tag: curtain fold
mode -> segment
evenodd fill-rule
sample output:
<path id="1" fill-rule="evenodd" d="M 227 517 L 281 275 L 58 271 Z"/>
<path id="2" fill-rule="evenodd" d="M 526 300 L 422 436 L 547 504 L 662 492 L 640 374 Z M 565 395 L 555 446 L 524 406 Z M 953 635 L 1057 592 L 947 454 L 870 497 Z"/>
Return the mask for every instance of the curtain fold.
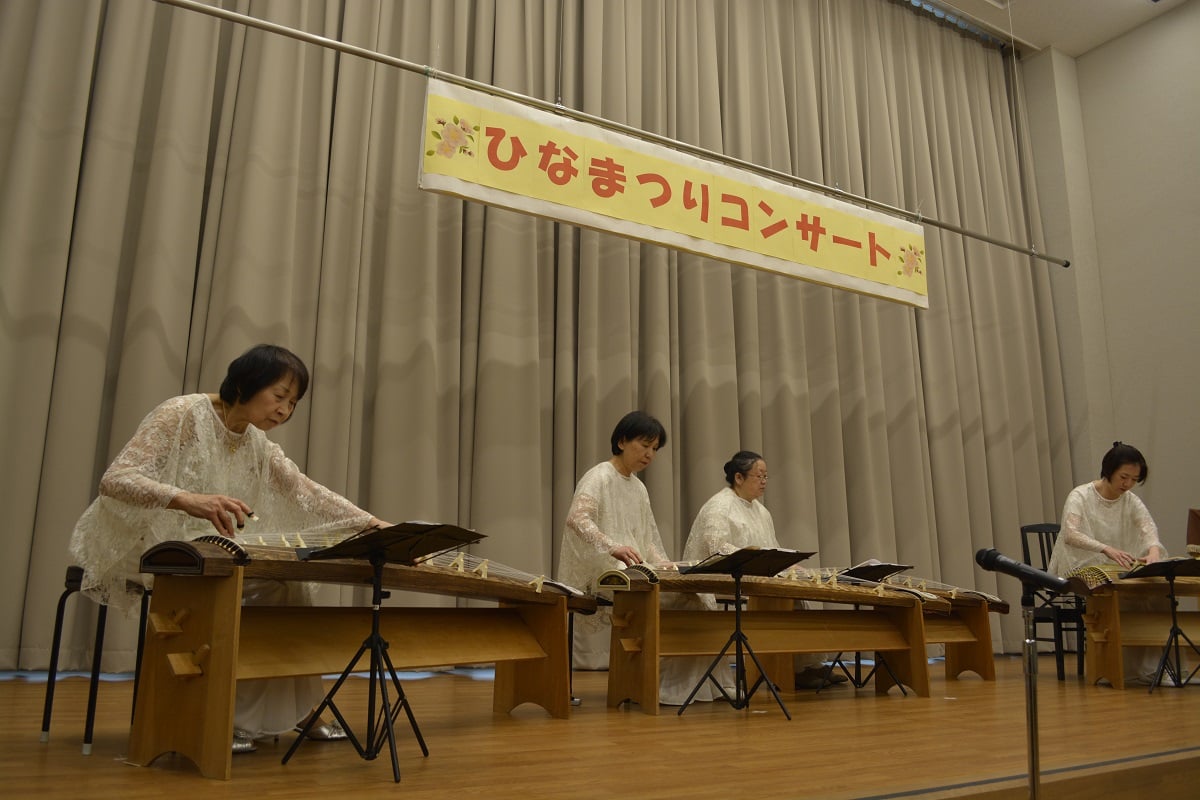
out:
<path id="1" fill-rule="evenodd" d="M 1015 551 L 1019 523 L 1053 516 L 1071 481 L 1064 403 L 1048 277 L 1030 258 L 926 227 L 927 312 L 416 189 L 425 85 L 422 76 L 160 4 L 10 0 L 0 6 L 0 354 L 4 357 L 2 499 L 12 515 L 16 553 L 2 568 L 9 612 L 0 616 L 0 668 L 44 668 L 69 535 L 110 459 L 153 405 L 178 392 L 216 391 L 229 360 L 260 340 L 285 344 L 309 363 L 314 382 L 292 421 L 272 435 L 308 474 L 386 519 L 450 520 L 487 534 L 476 553 L 531 573 L 551 574 L 576 477 L 609 454 L 608 434 L 621 414 L 640 407 L 664 421 L 670 442 L 644 477 L 669 554 L 679 557 L 695 512 L 722 484 L 721 464 L 742 447 L 763 453 L 772 478 L 765 498 L 783 545 L 818 552 L 811 563 L 842 567 L 870 557 L 913 563 L 915 573 L 964 586 L 1010 590 L 973 566 L 978 547 Z M 224 0 L 222 6 L 624 123 L 1009 240 L 1041 237 L 1033 188 L 1020 173 L 1020 69 L 998 51 L 887 0 L 680 0 L 386 2 L 382 0 Z M 84 663 L 93 608 L 73 609 L 62 666 Z M 127 623 L 108 637 L 105 668 L 131 669 L 134 634 Z M 1003 619 L 996 646 L 1020 649 L 1020 619 Z M 361 602 L 360 592 L 328 588 L 329 602 Z"/>
<path id="2" fill-rule="evenodd" d="M 63 5 L 11 4 L 0 6 L 0 358 L 4 380 L 0 382 L 0 453 L 0 499 L 8 509 L 11 556 L 0 565 L 0 596 L 11 611 L 0 618 L 0 663 L 16 665 L 20 653 L 23 611 L 32 603 L 48 630 L 52 626 L 54 599 L 63 580 L 65 536 L 48 542 L 36 529 L 39 488 L 49 481 L 61 482 L 58 509 L 61 524 L 88 500 L 93 441 L 99 436 L 99 388 L 104 381 L 103 351 L 59 352 L 60 341 L 93 335 L 92 323 L 105 314 L 103 289 L 113 283 L 112 276 L 97 282 L 96 308 L 83 310 L 73 319 L 63 314 L 68 295 L 68 259 L 78 193 L 96 43 L 103 23 L 98 5 L 76 10 Z M 76 415 L 51 428 L 62 417 L 52 407 L 55 371 L 71 368 L 89 377 L 93 392 L 76 399 Z M 78 443 L 73 459 L 54 458 L 52 453 Z M 64 324 L 74 324 L 75 334 L 63 330 Z"/>

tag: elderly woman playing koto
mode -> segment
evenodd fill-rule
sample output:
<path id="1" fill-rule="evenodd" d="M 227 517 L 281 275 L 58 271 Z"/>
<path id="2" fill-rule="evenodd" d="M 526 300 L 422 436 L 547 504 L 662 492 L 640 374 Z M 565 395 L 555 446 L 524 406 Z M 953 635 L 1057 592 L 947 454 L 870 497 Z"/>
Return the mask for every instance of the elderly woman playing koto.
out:
<path id="1" fill-rule="evenodd" d="M 163 541 L 186 540 L 213 533 L 235 538 L 250 523 L 255 537 L 318 531 L 349 534 L 367 527 L 387 525 L 339 495 L 308 478 L 265 433 L 287 421 L 308 388 L 309 372 L 300 358 L 282 347 L 264 344 L 248 350 L 230 364 L 218 393 L 183 395 L 166 400 L 149 413 L 103 475 L 96 500 L 84 511 L 71 536 L 70 551 L 84 569 L 83 591 L 98 601 L 128 612 L 137 602 L 149 577 L 139 574 L 139 558 L 148 548 Z M 286 732 L 305 720 L 324 696 L 321 679 L 316 677 L 238 682 L 233 752 L 254 751 L 254 739 Z M 244 603 L 301 605 L 312 604 L 311 587 L 300 582 L 246 581 Z M 346 737 L 336 722 L 319 724 L 310 729 L 310 738 L 338 739 Z"/>

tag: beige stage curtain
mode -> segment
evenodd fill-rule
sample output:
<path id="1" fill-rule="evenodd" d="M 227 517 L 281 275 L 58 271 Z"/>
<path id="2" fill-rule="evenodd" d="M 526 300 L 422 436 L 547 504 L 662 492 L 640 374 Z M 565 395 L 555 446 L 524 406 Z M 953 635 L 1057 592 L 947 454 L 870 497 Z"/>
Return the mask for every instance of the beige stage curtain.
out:
<path id="1" fill-rule="evenodd" d="M 230 359 L 260 340 L 288 345 L 313 367 L 311 394 L 276 438 L 306 472 L 386 519 L 451 520 L 489 535 L 476 553 L 531 573 L 553 573 L 566 509 L 579 474 L 608 455 L 608 433 L 621 414 L 640 406 L 664 421 L 671 441 L 644 476 L 669 553 L 679 556 L 694 513 L 722 484 L 721 464 L 740 447 L 764 452 L 772 475 L 766 499 L 784 545 L 819 551 L 814 563 L 843 566 L 871 557 L 912 563 L 917 574 L 1017 596 L 1015 582 L 976 570 L 972 554 L 986 545 L 1019 554 L 1018 524 L 1055 517 L 1071 481 L 1061 380 L 1045 263 L 927 228 L 931 308 L 926 312 L 416 190 L 423 77 L 145 0 L 6 0 L 0 4 L 0 446 L 7 557 L 1 565 L 0 668 L 44 668 L 70 533 L 108 463 L 147 411 L 174 393 L 215 390 Z M 1019 171 L 1009 63 L 998 51 L 888 0 L 395 2 L 380 0 L 226 0 L 225 7 L 565 105 L 1011 240 L 1025 241 L 1030 196 Z M 84 664 L 95 609 L 84 600 L 70 612 L 63 667 Z M 134 632 L 129 622 L 111 631 L 104 668 L 131 669 Z M 1019 618 L 1004 620 L 1004 648 L 1020 650 Z M 327 590 L 334 602 L 353 602 L 350 590 Z"/>

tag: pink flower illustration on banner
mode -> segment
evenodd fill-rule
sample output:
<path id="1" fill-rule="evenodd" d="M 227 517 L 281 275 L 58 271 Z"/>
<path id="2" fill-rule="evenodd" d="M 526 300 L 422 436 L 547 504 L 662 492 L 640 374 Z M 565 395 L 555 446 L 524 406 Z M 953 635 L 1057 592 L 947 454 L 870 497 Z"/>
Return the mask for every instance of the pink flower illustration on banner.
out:
<path id="1" fill-rule="evenodd" d="M 915 274 L 923 274 L 922 264 L 924 257 L 924 250 L 918 250 L 915 245 L 908 245 L 900 248 L 898 255 L 901 261 L 901 269 L 896 273 L 905 277 L 911 277 Z"/>
<path id="2" fill-rule="evenodd" d="M 468 157 L 474 157 L 474 152 L 472 148 L 479 126 L 474 126 L 465 118 L 456 117 L 449 121 L 443 118 L 436 118 L 429 134 L 437 143 L 435 147 L 426 151 L 427 156 L 438 155 L 449 159 L 460 153 Z"/>

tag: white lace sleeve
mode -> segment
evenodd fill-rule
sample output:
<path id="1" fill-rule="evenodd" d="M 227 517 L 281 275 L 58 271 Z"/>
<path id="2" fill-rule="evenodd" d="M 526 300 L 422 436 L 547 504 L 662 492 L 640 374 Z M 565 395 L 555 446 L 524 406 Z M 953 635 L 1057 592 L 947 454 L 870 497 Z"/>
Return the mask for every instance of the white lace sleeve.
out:
<path id="1" fill-rule="evenodd" d="M 1106 545 L 1091 536 L 1088 523 L 1079 499 L 1076 494 L 1072 493 L 1065 504 L 1060 534 L 1066 545 L 1098 553 L 1104 549 Z"/>
<path id="2" fill-rule="evenodd" d="M 187 397 L 175 397 L 161 404 L 145 417 L 132 437 L 105 472 L 99 485 L 99 494 L 142 508 L 165 508 L 181 489 L 162 480 L 180 442 L 195 442 L 196 434 L 188 408 Z"/>
<path id="3" fill-rule="evenodd" d="M 579 482 L 565 521 L 559 562 L 558 579 L 589 592 L 596 577 L 609 569 L 619 568 L 621 563 L 610 554 L 618 546 L 631 546 L 647 561 L 665 561 L 664 549 L 660 543 L 645 487 L 634 478 L 622 475 L 608 462 L 602 462 L 583 475 Z"/>
<path id="4" fill-rule="evenodd" d="M 698 561 L 717 553 L 728 554 L 738 549 L 731 543 L 730 521 L 727 515 L 718 512 L 714 507 L 714 502 L 711 500 L 704 505 L 694 521 L 685 547 L 684 560 Z"/>
<path id="5" fill-rule="evenodd" d="M 1167 557 L 1167 551 L 1159 536 L 1157 526 L 1145 505 L 1137 495 L 1130 494 L 1133 507 L 1133 519 L 1135 535 L 1141 546 L 1133 555 L 1143 558 L 1149 551 L 1151 547 L 1158 547 L 1163 557 Z"/>
<path id="6" fill-rule="evenodd" d="M 598 523 L 599 503 L 595 497 L 582 493 L 577 493 L 573 500 L 566 519 L 566 529 L 578 537 L 596 552 L 608 554 L 618 545 L 602 531 Z"/>
<path id="7" fill-rule="evenodd" d="M 1125 493 L 1115 500 L 1105 500 L 1091 483 L 1073 489 L 1064 504 L 1060 533 L 1048 569 L 1056 575 L 1068 575 L 1081 567 L 1110 562 L 1102 553 L 1106 545 L 1130 553 L 1137 557 L 1144 557 L 1151 547 L 1159 547 L 1165 556 L 1166 551 L 1159 538 L 1156 525 L 1139 497 L 1130 492 Z"/>
<path id="8" fill-rule="evenodd" d="M 214 533 L 210 521 L 165 508 L 179 491 L 235 496 L 247 503 L 259 518 L 254 525 L 254 536 L 273 544 L 278 536 L 314 531 L 349 534 L 368 525 L 372 516 L 339 495 L 306 477 L 261 430 L 251 426 L 243 436 L 231 436 L 217 417 L 207 394 L 195 394 L 169 399 L 149 414 L 102 478 L 99 496 L 81 517 L 72 535 L 70 551 L 85 571 L 83 590 L 98 601 L 129 609 L 136 600 L 136 584 L 144 581 L 138 563 L 145 550 L 159 542 Z"/>
<path id="9" fill-rule="evenodd" d="M 665 548 L 662 543 L 662 539 L 655 520 L 647 504 L 648 526 L 650 533 L 649 551 L 648 555 L 644 553 L 642 558 L 652 564 L 665 564 L 670 562 L 671 560 L 665 552 Z"/>
<path id="10" fill-rule="evenodd" d="M 309 529 L 316 527 L 342 527 L 358 529 L 367 527 L 373 516 L 342 496 L 305 475 L 293 461 L 286 456 L 280 447 L 272 442 L 268 444 L 269 451 L 267 472 L 270 485 L 281 496 L 287 498 L 304 514 L 312 518 L 305 527 Z"/>

